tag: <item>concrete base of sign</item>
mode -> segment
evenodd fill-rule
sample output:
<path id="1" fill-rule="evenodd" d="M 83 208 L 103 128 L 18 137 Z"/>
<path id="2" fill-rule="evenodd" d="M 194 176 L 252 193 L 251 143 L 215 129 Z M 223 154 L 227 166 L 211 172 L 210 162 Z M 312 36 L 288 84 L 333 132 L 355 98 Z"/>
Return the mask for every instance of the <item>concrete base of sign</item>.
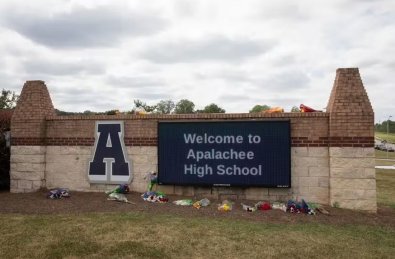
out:
<path id="1" fill-rule="evenodd" d="M 330 152 L 330 163 L 331 167 L 330 178 L 330 204 L 333 206 L 337 206 L 343 208 L 363 210 L 377 212 L 376 193 L 375 156 L 374 148 L 331 147 L 329 150 Z"/>
<path id="2" fill-rule="evenodd" d="M 92 151 L 93 147 L 59 146 L 49 146 L 47 149 L 47 158 L 50 163 L 47 163 L 46 174 L 46 188 L 65 187 L 79 191 L 103 191 L 113 189 L 115 185 L 107 184 L 90 184 L 86 173 L 90 162 L 92 158 Z M 147 181 L 145 178 L 148 172 L 155 171 L 157 170 L 157 147 L 127 147 L 127 153 L 130 161 L 132 161 L 132 181 L 130 185 L 132 191 L 141 192 L 145 192 L 147 188 Z"/>
<path id="3" fill-rule="evenodd" d="M 32 192 L 36 191 L 45 186 L 45 161 L 46 147 L 40 146 L 11 146 L 11 152 L 10 185 L 10 190 L 15 193 Z"/>
<path id="4" fill-rule="evenodd" d="M 292 188 L 226 187 L 218 187 L 166 186 L 157 186 L 157 189 L 167 194 L 173 194 L 187 196 L 205 197 L 213 199 L 222 199 L 229 198 L 254 200 L 285 201 L 291 198 L 346 208 L 372 211 L 376 211 L 376 188 L 374 162 L 374 148 L 336 148 L 314 147 L 292 147 L 291 152 L 291 176 Z M 100 184 L 91 184 L 88 179 L 87 172 L 89 162 L 92 158 L 92 147 L 80 146 L 12 146 L 11 151 L 11 192 L 34 192 L 42 187 L 51 188 L 62 187 L 77 191 L 105 191 L 114 188 L 114 185 Z M 127 153 L 133 165 L 133 179 L 130 185 L 132 191 L 139 192 L 146 192 L 148 183 L 146 177 L 149 172 L 157 170 L 158 163 L 157 158 L 157 147 L 142 146 L 144 147 L 127 147 Z"/>
<path id="5" fill-rule="evenodd" d="M 89 183 L 87 172 L 88 165 L 92 158 L 92 147 L 80 146 L 50 146 L 46 147 L 26 146 L 12 146 L 11 192 L 26 192 L 35 191 L 42 187 L 51 189 L 60 187 L 78 191 L 105 191 L 114 188 L 114 185 Z M 256 200 L 268 200 L 272 201 L 303 198 L 309 201 L 325 204 L 329 204 L 329 167 L 328 148 L 318 148 L 298 147 L 291 150 L 292 172 L 292 188 L 267 188 L 253 187 L 249 188 L 233 187 L 202 187 L 180 186 L 157 186 L 157 189 L 167 194 L 172 194 L 190 196 L 209 197 L 215 199 L 232 198 Z M 133 179 L 130 185 L 132 191 L 144 193 L 147 189 L 147 173 L 153 171 L 157 171 L 157 147 L 142 146 L 144 147 L 127 147 L 127 153 L 132 164 Z M 26 167 L 28 161 L 30 165 Z"/>

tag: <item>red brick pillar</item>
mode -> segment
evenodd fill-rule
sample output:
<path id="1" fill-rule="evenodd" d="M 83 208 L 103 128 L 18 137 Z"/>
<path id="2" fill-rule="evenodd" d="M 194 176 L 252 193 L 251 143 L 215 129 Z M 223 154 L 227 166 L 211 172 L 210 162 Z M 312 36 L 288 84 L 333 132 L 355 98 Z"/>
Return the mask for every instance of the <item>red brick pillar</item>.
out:
<path id="1" fill-rule="evenodd" d="M 11 120 L 11 168 L 10 172 L 11 182 L 11 192 L 27 192 L 37 190 L 45 185 L 45 152 L 46 122 L 45 117 L 55 115 L 55 111 L 47 88 L 43 81 L 27 81 L 24 85 L 19 99 Z"/>
<path id="2" fill-rule="evenodd" d="M 330 113 L 329 126 L 329 134 L 330 176 L 330 201 L 331 205 L 345 208 L 372 211 L 377 211 L 376 196 L 376 191 L 374 149 L 374 115 L 372 107 L 360 76 L 358 68 L 339 68 L 336 72 L 336 77 L 326 111 Z"/>

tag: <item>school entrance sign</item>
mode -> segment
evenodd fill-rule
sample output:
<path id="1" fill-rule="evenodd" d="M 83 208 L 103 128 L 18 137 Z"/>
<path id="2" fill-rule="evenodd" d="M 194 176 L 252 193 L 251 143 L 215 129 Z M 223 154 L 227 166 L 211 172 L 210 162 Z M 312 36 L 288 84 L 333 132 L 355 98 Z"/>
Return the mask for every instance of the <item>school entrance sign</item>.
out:
<path id="1" fill-rule="evenodd" d="M 159 184 L 196 185 L 227 186 L 257 186 L 290 188 L 291 184 L 290 137 L 290 120 L 279 120 L 277 121 L 238 121 L 226 122 L 222 121 L 210 122 L 158 122 L 158 147 L 159 171 L 158 180 Z"/>
<path id="2" fill-rule="evenodd" d="M 377 212 L 375 169 L 374 164 L 374 112 L 357 68 L 338 68 L 325 112 L 283 113 L 172 114 L 57 116 L 48 89 L 43 81 L 26 81 L 11 119 L 11 141 L 10 192 L 31 192 L 46 188 L 50 189 L 60 187 L 82 191 L 95 191 L 108 189 L 108 184 L 131 182 L 130 187 L 133 192 L 145 192 L 147 184 L 144 178 L 148 172 L 157 170 L 160 183 L 171 185 L 164 189 L 168 195 L 204 196 L 208 194 L 214 199 L 222 199 L 224 195 L 232 195 L 232 198 L 252 200 L 304 199 L 312 202 L 331 206 L 335 204 L 342 208 Z M 244 186 L 241 188 L 210 188 L 220 184 Z M 290 173 L 292 188 L 267 188 L 263 186 L 289 186 Z M 98 127 L 97 122 L 113 124 Z M 289 171 L 289 154 L 291 154 L 291 173 Z M 291 128 L 290 141 L 288 134 L 290 124 Z"/>

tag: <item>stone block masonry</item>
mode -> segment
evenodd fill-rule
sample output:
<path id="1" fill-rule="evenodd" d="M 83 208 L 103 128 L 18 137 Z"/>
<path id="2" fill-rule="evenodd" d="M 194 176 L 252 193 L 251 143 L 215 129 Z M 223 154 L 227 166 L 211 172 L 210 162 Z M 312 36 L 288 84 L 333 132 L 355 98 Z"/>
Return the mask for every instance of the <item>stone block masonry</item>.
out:
<path id="1" fill-rule="evenodd" d="M 95 121 L 123 121 L 126 153 L 132 165 L 133 179 L 130 185 L 133 191 L 145 192 L 147 187 L 146 173 L 158 170 L 158 134 L 157 129 L 159 121 L 236 121 L 286 119 L 290 121 L 291 131 L 291 188 L 231 187 L 161 186 L 157 188 L 168 194 L 215 198 L 232 198 L 271 201 L 293 199 L 304 199 L 308 201 L 340 207 L 375 212 L 377 210 L 374 162 L 374 152 L 373 111 L 357 68 L 346 68 L 336 70 L 336 78 L 329 100 L 326 112 L 262 114 L 261 113 L 239 114 L 127 115 L 56 116 L 48 90 L 43 81 L 27 81 L 23 88 L 20 99 L 14 112 L 11 122 L 12 145 L 11 152 L 11 192 L 32 192 L 44 187 L 48 188 L 63 187 L 81 191 L 102 191 L 114 188 L 114 186 L 106 184 L 89 183 L 87 172 L 92 157 L 95 141 Z"/>
<path id="2" fill-rule="evenodd" d="M 45 184 L 45 171 L 46 161 L 45 157 L 46 151 L 46 146 L 11 146 L 11 169 L 10 179 L 11 191 L 16 193 L 31 192 L 35 191 L 46 185 Z"/>

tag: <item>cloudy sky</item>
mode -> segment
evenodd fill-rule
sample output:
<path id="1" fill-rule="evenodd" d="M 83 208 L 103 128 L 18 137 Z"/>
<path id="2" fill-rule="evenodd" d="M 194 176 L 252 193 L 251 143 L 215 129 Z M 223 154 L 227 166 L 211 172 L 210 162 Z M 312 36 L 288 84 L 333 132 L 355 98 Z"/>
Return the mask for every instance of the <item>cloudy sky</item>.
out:
<path id="1" fill-rule="evenodd" d="M 48 86 L 55 108 L 68 111 L 102 111 L 117 109 L 124 111 L 133 109 L 133 99 L 139 99 L 152 105 L 163 99 L 190 99 L 200 109 L 211 103 L 216 103 L 228 112 L 246 112 L 257 104 L 283 107 L 287 110 L 302 103 L 317 109 L 326 107 L 335 76 L 336 69 L 340 67 L 359 67 L 361 75 L 376 114 L 376 121 L 383 121 L 390 115 L 395 116 L 395 41 L 395 0 L 344 0 L 324 1 L 302 0 L 297 1 L 275 0 L 271 1 L 251 0 L 180 0 L 118 1 L 94 0 L 90 1 L 72 0 L 47 1 L 35 0 L 2 0 L 0 7 L 0 87 L 19 93 L 26 80 L 44 80 Z"/>

